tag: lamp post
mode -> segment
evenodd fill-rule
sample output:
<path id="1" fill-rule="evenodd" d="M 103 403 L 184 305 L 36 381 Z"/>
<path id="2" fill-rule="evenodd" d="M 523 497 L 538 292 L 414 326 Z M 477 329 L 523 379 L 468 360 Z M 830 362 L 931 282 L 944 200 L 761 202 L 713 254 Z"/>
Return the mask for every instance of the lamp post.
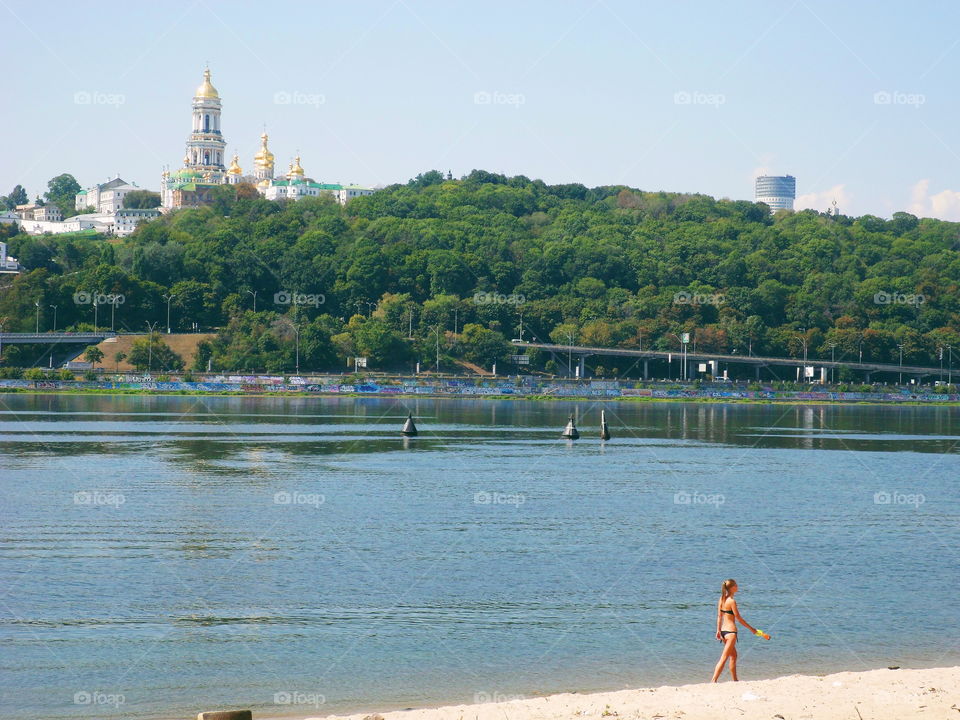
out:
<path id="1" fill-rule="evenodd" d="M 439 346 L 440 326 L 438 325 L 433 328 L 436 338 L 436 371 L 439 375 L 439 358 L 440 360 Z"/>
<path id="2" fill-rule="evenodd" d="M 166 300 L 167 306 L 167 334 L 171 334 L 170 317 L 170 307 L 172 299 L 177 295 L 172 294 L 168 295 L 161 295 Z"/>
<path id="3" fill-rule="evenodd" d="M 948 385 L 952 385 L 952 346 L 948 344 L 947 348 L 948 352 Z"/>
<path id="4" fill-rule="evenodd" d="M 899 354 L 899 364 L 900 368 L 898 384 L 902 386 L 902 374 L 903 354 L 904 344 L 898 344 Z"/>
<path id="5" fill-rule="evenodd" d="M 148 373 L 152 372 L 152 337 L 159 322 L 158 320 L 151 324 L 149 321 L 145 321 L 148 328 Z"/>
<path id="6" fill-rule="evenodd" d="M 682 336 L 675 333 L 670 334 L 677 338 L 681 345 L 682 356 L 681 359 L 681 373 L 683 380 L 687 380 L 687 354 L 686 350 L 689 339 L 689 334 L 684 332 Z"/>
<path id="7" fill-rule="evenodd" d="M 831 363 L 835 362 L 834 361 L 834 355 L 836 344 L 837 343 L 831 342 L 829 346 L 831 350 Z M 831 385 L 834 381 L 834 368 L 835 367 L 831 366 Z"/>
<path id="8" fill-rule="evenodd" d="M 259 291 L 255 291 L 247 290 L 247 293 L 252 295 L 253 297 L 253 312 L 256 313 L 256 299 L 258 292 Z"/>
<path id="9" fill-rule="evenodd" d="M 293 329 L 295 330 L 296 344 L 295 355 L 296 369 L 296 373 L 298 377 L 300 373 L 299 356 L 299 341 L 300 325 L 293 325 Z"/>
<path id="10" fill-rule="evenodd" d="M 794 337 L 802 342 L 803 350 L 803 371 L 802 375 L 804 380 L 806 379 L 807 353 L 807 341 L 805 337 L 799 335 Z"/>
<path id="11" fill-rule="evenodd" d="M 99 307 L 98 298 L 99 292 L 91 293 L 92 297 L 92 301 L 94 312 L 94 334 L 97 334 L 98 320 L 98 305 Z"/>
<path id="12" fill-rule="evenodd" d="M 53 326 L 52 330 L 55 334 L 56 330 L 57 318 L 57 305 L 50 305 L 54 312 L 53 319 Z"/>
<path id="13" fill-rule="evenodd" d="M 572 347 L 574 339 L 572 333 L 567 333 L 568 345 L 568 378 L 571 374 L 572 354 Z"/>
<path id="14" fill-rule="evenodd" d="M 39 335 L 39 320 L 40 304 L 39 300 L 35 301 L 36 311 L 36 328 L 35 332 Z"/>

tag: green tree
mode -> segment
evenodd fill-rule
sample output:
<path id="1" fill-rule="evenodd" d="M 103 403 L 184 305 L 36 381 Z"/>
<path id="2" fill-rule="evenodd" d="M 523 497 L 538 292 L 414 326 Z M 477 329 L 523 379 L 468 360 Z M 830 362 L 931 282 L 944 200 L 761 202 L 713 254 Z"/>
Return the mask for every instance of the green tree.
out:
<path id="1" fill-rule="evenodd" d="M 18 205 L 26 204 L 30 201 L 25 190 L 21 185 L 17 184 L 13 189 L 10 194 L 3 199 L 6 209 L 13 210 Z"/>
<path id="2" fill-rule="evenodd" d="M 470 323 L 464 326 L 460 339 L 463 355 L 468 360 L 482 366 L 488 366 L 494 363 L 503 362 L 511 355 L 512 348 L 502 333 L 491 330 L 477 324 Z"/>
<path id="3" fill-rule="evenodd" d="M 87 347 L 84 353 L 84 357 L 86 361 L 91 363 L 94 367 L 104 359 L 104 353 L 100 348 L 94 345 L 92 345 Z"/>
<path id="4" fill-rule="evenodd" d="M 161 198 L 159 193 L 146 190 L 129 191 L 125 196 L 123 202 L 123 207 L 133 209 L 147 209 L 158 208 L 161 202 Z"/>
<path id="5" fill-rule="evenodd" d="M 127 353 L 119 351 L 114 354 L 114 358 L 116 365 L 116 371 L 119 372 L 119 364 L 127 358 Z"/>
<path id="6" fill-rule="evenodd" d="M 152 333 L 146 336 L 138 338 L 133 342 L 129 356 L 129 362 L 139 371 L 147 370 L 174 371 L 182 370 L 184 366 L 183 359 L 166 344 L 159 333 Z"/>
<path id="7" fill-rule="evenodd" d="M 48 181 L 48 189 L 44 195 L 45 200 L 49 203 L 56 205 L 61 211 L 65 217 L 73 214 L 76 202 L 76 195 L 80 192 L 81 187 L 74 177 L 75 176 L 65 173 L 55 177 Z"/>

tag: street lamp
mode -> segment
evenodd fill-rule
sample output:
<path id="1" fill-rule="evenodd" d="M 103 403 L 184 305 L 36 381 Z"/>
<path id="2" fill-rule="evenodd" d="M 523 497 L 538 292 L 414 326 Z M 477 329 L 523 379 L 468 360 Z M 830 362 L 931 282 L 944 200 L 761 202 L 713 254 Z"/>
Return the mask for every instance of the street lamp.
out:
<path id="1" fill-rule="evenodd" d="M 152 369 L 152 337 L 159 322 L 158 320 L 151 324 L 149 321 L 145 321 L 148 328 L 148 373 L 150 373 Z"/>
<path id="2" fill-rule="evenodd" d="M 898 384 L 902 386 L 902 374 L 903 354 L 904 344 L 898 344 L 899 354 L 899 364 L 900 368 Z"/>
<path id="3" fill-rule="evenodd" d="M 53 327 L 52 331 L 55 333 L 56 332 L 57 314 L 57 305 L 50 305 L 54 312 L 53 319 Z"/>
<path id="4" fill-rule="evenodd" d="M 35 301 L 36 311 L 36 333 L 39 334 L 39 319 L 40 303 L 39 301 Z"/>
<path id="5" fill-rule="evenodd" d="M 572 347 L 574 339 L 573 334 L 568 332 L 567 334 L 568 344 L 568 378 L 571 374 L 572 354 Z"/>
<path id="6" fill-rule="evenodd" d="M 255 291 L 247 290 L 247 293 L 252 295 L 253 297 L 253 312 L 256 313 L 256 299 L 258 292 L 259 291 Z"/>
<path id="7" fill-rule="evenodd" d="M 168 295 L 161 295 L 166 300 L 167 306 L 167 334 L 171 334 L 170 319 L 170 308 L 171 300 L 177 295 L 172 294 Z"/>
<path id="8" fill-rule="evenodd" d="M 805 337 L 799 335 L 794 337 L 802 342 L 803 350 L 803 370 L 802 374 L 804 381 L 806 378 L 807 354 L 807 341 Z"/>
<path id="9" fill-rule="evenodd" d="M 681 344 L 682 353 L 681 364 L 681 373 L 683 380 L 687 380 L 687 354 L 686 350 L 689 339 L 689 334 L 684 332 L 682 337 L 674 332 L 670 334 L 676 337 Z"/>
<path id="10" fill-rule="evenodd" d="M 440 325 L 436 325 L 433 330 L 436 335 L 436 371 L 439 375 L 439 360 L 440 358 L 439 347 Z"/>
<path id="11" fill-rule="evenodd" d="M 296 344 L 295 356 L 296 358 L 296 373 L 298 377 L 300 373 L 299 356 L 299 343 L 300 325 L 293 325 L 293 329 L 295 330 Z"/>
<path id="12" fill-rule="evenodd" d="M 828 345 L 831 350 L 831 363 L 835 362 L 834 361 L 834 354 L 836 343 L 832 342 Z M 835 367 L 831 366 L 831 385 L 834 381 L 834 368 Z"/>

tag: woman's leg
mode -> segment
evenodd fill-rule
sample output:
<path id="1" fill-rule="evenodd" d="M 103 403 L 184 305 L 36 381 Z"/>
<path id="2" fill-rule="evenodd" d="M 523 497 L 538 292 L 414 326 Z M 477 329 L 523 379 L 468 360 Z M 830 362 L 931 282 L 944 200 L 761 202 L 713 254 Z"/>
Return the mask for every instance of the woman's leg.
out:
<path id="1" fill-rule="evenodd" d="M 729 657 L 729 665 L 730 671 L 733 681 L 738 681 L 737 670 L 737 661 L 738 653 L 736 647 L 736 641 L 733 642 Z"/>
<path id="2" fill-rule="evenodd" d="M 717 682 L 720 675 L 727 660 L 730 656 L 731 651 L 735 652 L 735 635 L 727 635 L 724 641 L 724 646 L 719 660 L 716 666 L 711 682 Z"/>

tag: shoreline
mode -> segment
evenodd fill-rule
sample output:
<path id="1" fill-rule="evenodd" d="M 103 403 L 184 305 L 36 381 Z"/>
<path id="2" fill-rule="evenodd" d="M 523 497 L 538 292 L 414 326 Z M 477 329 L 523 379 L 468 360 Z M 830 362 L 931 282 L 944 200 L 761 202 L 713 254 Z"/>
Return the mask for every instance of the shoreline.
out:
<path id="1" fill-rule="evenodd" d="M 960 712 L 960 698 L 947 688 L 960 686 L 960 666 L 919 669 L 880 669 L 857 672 L 841 672 L 823 675 L 790 675 L 769 679 L 732 682 L 726 672 L 721 682 L 656 687 L 589 693 L 572 692 L 477 703 L 340 715 L 304 714 L 289 706 L 290 714 L 279 715 L 265 711 L 254 711 L 255 720 L 488 720 L 575 720 L 608 718 L 612 720 L 644 720 L 648 718 L 717 718 L 729 716 L 732 709 L 740 711 L 734 716 L 746 720 L 810 718 L 817 720 L 879 720 L 902 720 L 906 718 L 946 718 Z"/>
<path id="2" fill-rule="evenodd" d="M 476 394 L 436 392 L 394 392 L 386 393 L 285 390 L 246 390 L 242 389 L 220 390 L 158 388 L 48 387 L 13 387 L 0 385 L 0 395 L 124 396 L 175 397 L 236 397 L 335 398 L 487 400 L 562 402 L 566 401 L 581 402 L 674 403 L 763 405 L 903 406 L 918 407 L 960 407 L 960 399 L 927 399 L 919 397 L 893 397 L 893 392 L 882 398 L 832 397 L 763 397 L 717 396 L 708 392 L 698 393 L 694 391 L 665 395 L 604 395 L 580 394 L 559 395 L 529 394 Z M 858 393 L 822 392 L 822 396 L 853 395 Z M 786 395 L 792 391 L 777 391 L 774 395 Z M 809 392 L 797 392 L 797 396 L 813 394 Z"/>

